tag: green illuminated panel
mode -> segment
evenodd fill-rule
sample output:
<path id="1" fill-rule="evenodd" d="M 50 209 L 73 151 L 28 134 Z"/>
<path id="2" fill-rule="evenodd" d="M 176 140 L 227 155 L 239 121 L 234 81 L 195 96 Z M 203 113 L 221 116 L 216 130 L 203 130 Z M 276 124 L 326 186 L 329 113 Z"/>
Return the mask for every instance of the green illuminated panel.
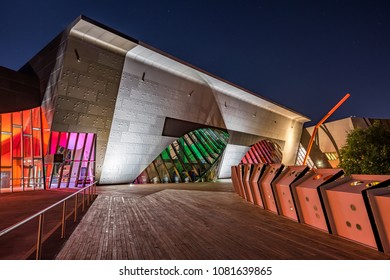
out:
<path id="1" fill-rule="evenodd" d="M 203 128 L 188 133 L 172 143 L 166 148 L 161 153 L 139 176 L 134 182 L 139 183 L 162 183 L 175 182 L 173 183 L 184 182 L 211 181 L 216 180 L 223 152 L 228 142 L 229 135 L 227 132 L 216 129 L 208 128 Z"/>

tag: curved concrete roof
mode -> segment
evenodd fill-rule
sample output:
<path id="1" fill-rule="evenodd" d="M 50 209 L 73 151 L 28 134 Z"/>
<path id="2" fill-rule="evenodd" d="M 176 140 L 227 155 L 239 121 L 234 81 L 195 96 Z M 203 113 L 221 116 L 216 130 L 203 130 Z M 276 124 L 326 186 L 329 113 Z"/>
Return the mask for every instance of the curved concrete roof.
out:
<path id="1" fill-rule="evenodd" d="M 239 86 L 233 84 L 203 70 L 191 65 L 172 56 L 117 31 L 96 22 L 84 16 L 80 16 L 73 24 L 70 30 L 71 34 L 78 37 L 83 40 L 96 44 L 109 49 L 115 52 L 132 57 L 134 59 L 153 66 L 171 72 L 188 79 L 201 83 L 207 83 L 216 89 L 228 95 L 254 105 L 274 112 L 287 117 L 291 119 L 303 123 L 311 120 L 309 118 L 290 109 L 269 100 Z"/>

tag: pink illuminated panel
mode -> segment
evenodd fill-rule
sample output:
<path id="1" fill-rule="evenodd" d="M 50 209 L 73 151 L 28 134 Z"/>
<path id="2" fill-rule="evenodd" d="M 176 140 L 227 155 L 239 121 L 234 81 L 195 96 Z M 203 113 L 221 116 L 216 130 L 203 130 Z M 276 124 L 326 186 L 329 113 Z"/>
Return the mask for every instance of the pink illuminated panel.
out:
<path id="1" fill-rule="evenodd" d="M 264 208 L 263 200 L 261 196 L 259 184 L 258 183 L 260 178 L 263 174 L 265 166 L 265 164 L 262 163 L 254 165 L 252 174 L 251 175 L 250 180 L 250 184 L 253 195 L 254 203 L 262 208 Z"/>
<path id="2" fill-rule="evenodd" d="M 290 184 L 291 184 L 299 178 L 303 176 L 308 170 L 308 166 L 288 166 L 286 170 L 275 180 L 275 185 L 274 192 L 277 197 L 280 209 L 280 214 L 293 220 L 298 221 L 298 219 L 295 207 L 294 202 L 290 188 Z"/>
<path id="3" fill-rule="evenodd" d="M 260 189 L 263 194 L 264 199 L 264 203 L 265 209 L 275 213 L 278 213 L 275 200 L 273 193 L 271 184 L 274 179 L 279 175 L 284 166 L 281 164 L 269 164 L 269 166 L 265 172 L 262 179 L 260 183 Z"/>
<path id="4" fill-rule="evenodd" d="M 67 188 L 82 187 L 93 182 L 95 177 L 95 151 L 96 135 L 92 133 L 54 132 L 51 133 L 49 153 L 46 157 L 45 163 L 47 171 L 47 181 L 50 188 Z"/>
<path id="5" fill-rule="evenodd" d="M 362 243 L 371 247 L 377 248 L 376 242 L 371 224 L 363 197 L 361 192 L 369 186 L 376 182 L 380 182 L 389 179 L 390 176 L 380 175 L 352 175 L 321 187 L 321 191 L 323 195 L 325 204 L 329 217 L 333 232 L 346 238 Z"/>
<path id="6" fill-rule="evenodd" d="M 333 181 L 341 176 L 344 172 L 340 169 L 312 169 L 309 173 L 292 185 L 293 194 L 295 193 L 298 212 L 300 215 L 300 222 L 307 224 L 324 231 L 328 231 L 328 228 L 326 220 L 327 218 L 324 213 L 318 192 L 318 187 L 322 185 Z"/>

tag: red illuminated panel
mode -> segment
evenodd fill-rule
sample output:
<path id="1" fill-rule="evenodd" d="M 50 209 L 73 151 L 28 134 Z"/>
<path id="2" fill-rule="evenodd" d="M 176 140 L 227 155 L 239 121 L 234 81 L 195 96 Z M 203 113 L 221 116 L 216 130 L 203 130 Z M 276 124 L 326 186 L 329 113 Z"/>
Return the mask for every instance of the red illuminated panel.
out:
<path id="1" fill-rule="evenodd" d="M 231 177 L 233 185 L 235 192 L 241 196 L 240 191 L 239 184 L 238 182 L 236 170 L 236 166 L 231 166 Z"/>
<path id="2" fill-rule="evenodd" d="M 256 164 L 253 168 L 253 170 L 252 174 L 250 178 L 250 184 L 253 195 L 254 203 L 259 206 L 263 208 L 264 208 L 263 201 L 260 192 L 259 184 L 258 183 L 259 179 L 263 173 L 264 172 L 265 164 L 261 163 L 260 164 Z"/>
<path id="3" fill-rule="evenodd" d="M 269 164 L 269 165 L 264 174 L 259 184 L 260 184 L 260 189 L 263 195 L 264 199 L 263 204 L 264 202 L 265 209 L 275 213 L 278 213 L 274 196 L 271 184 L 276 177 L 280 174 L 284 166 L 281 164 Z"/>
<path id="4" fill-rule="evenodd" d="M 295 181 L 301 177 L 310 169 L 306 166 L 288 166 L 279 177 L 275 180 L 274 185 L 274 192 L 276 196 L 277 201 L 279 205 L 280 214 L 293 220 L 298 221 L 294 200 L 290 189 L 290 185 Z"/>
<path id="5" fill-rule="evenodd" d="M 364 190 L 374 182 L 379 181 L 379 182 L 390 179 L 390 176 L 378 175 L 352 175 L 320 187 L 322 195 L 324 199 L 326 209 L 329 216 L 330 224 L 332 228 L 332 232 L 349 239 L 362 243 L 371 247 L 377 248 L 377 246 L 372 227 L 363 197 L 361 192 Z"/>
<path id="6" fill-rule="evenodd" d="M 243 179 L 243 183 L 246 194 L 246 200 L 252 203 L 254 203 L 253 196 L 250 185 L 249 181 L 250 177 L 251 166 L 250 164 L 246 164 L 244 165 L 243 166 L 244 172 Z"/>
<path id="7" fill-rule="evenodd" d="M 322 185 L 333 181 L 343 175 L 345 173 L 340 169 L 313 169 L 303 177 L 292 184 L 291 187 L 294 197 L 300 220 L 300 222 L 304 223 L 324 231 L 328 231 L 327 218 L 323 210 L 322 205 L 318 191 L 318 187 Z"/>
<path id="8" fill-rule="evenodd" d="M 243 182 L 243 166 L 245 165 L 240 164 L 239 166 L 238 164 L 236 171 L 237 169 L 237 177 L 239 185 L 241 191 L 241 195 L 246 201 L 247 197 L 244 187 Z"/>

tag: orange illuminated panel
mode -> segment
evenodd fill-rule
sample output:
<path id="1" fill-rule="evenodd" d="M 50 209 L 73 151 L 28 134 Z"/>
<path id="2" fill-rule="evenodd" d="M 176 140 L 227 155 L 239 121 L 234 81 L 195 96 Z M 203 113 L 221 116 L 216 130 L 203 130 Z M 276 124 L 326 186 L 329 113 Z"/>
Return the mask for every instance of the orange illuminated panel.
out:
<path id="1" fill-rule="evenodd" d="M 27 189 L 35 190 L 37 188 L 43 188 L 42 151 L 40 122 L 40 107 L 34 109 L 17 112 L 0 114 L 1 122 L 0 130 L 1 136 L 1 150 L 0 166 L 1 180 L 0 178 L 1 191 L 23 191 Z M 35 120 L 32 119 L 33 110 L 35 113 Z M 35 125 L 32 124 L 33 120 Z"/>
<path id="2" fill-rule="evenodd" d="M 13 134 L 12 149 L 13 157 L 17 157 L 18 158 L 22 157 L 22 129 L 19 127 L 14 127 L 13 130 Z"/>
<path id="3" fill-rule="evenodd" d="M 325 207 L 329 217 L 329 220 L 333 233 L 364 244 L 377 249 L 377 244 L 372 226 L 365 203 L 363 198 L 362 191 L 373 184 L 373 182 L 381 182 L 390 179 L 390 176 L 378 175 L 351 175 L 320 187 L 324 201 Z"/>
<path id="4" fill-rule="evenodd" d="M 343 175 L 345 173 L 340 169 L 313 169 L 303 177 L 292 184 L 291 187 L 296 204 L 298 215 L 300 222 L 304 223 L 324 231 L 328 231 L 327 218 L 324 212 L 319 193 L 318 187 L 325 184 L 333 181 Z"/>
<path id="5" fill-rule="evenodd" d="M 254 203 L 253 196 L 250 186 L 249 180 L 250 178 L 250 174 L 252 166 L 252 164 L 244 164 L 243 167 L 244 168 L 243 183 L 246 194 L 246 200 L 252 203 Z"/>
<path id="6" fill-rule="evenodd" d="M 259 180 L 264 172 L 266 165 L 267 164 L 261 163 L 259 164 L 254 165 L 252 174 L 250 178 L 250 184 L 253 195 L 254 203 L 259 206 L 263 208 L 264 208 L 263 201 L 261 196 L 259 184 L 258 185 Z"/>
<path id="7" fill-rule="evenodd" d="M 38 107 L 33 109 L 32 110 L 32 127 L 35 128 L 41 128 L 41 120 L 40 107 Z"/>
<path id="8" fill-rule="evenodd" d="M 261 193 L 263 194 L 264 200 L 263 202 L 264 204 L 265 209 L 275 213 L 278 213 L 274 196 L 271 184 L 277 177 L 281 172 L 284 166 L 283 164 L 269 164 L 259 184 L 260 186 Z"/>
<path id="9" fill-rule="evenodd" d="M 1 131 L 4 132 L 11 132 L 11 115 L 10 113 L 6 113 L 1 115 Z"/>
<path id="10" fill-rule="evenodd" d="M 274 194 L 276 195 L 276 199 L 279 207 L 279 213 L 284 216 L 294 220 L 298 222 L 298 218 L 294 201 L 290 187 L 292 183 L 300 178 L 310 169 L 306 166 L 288 166 L 279 177 L 275 180 L 274 185 Z"/>
<path id="11" fill-rule="evenodd" d="M 12 114 L 12 124 L 15 125 L 22 125 L 22 116 L 21 112 L 15 112 L 13 113 Z"/>
<path id="12" fill-rule="evenodd" d="M 23 120 L 23 133 L 26 134 L 30 134 L 32 133 L 31 122 L 31 110 L 26 110 L 22 112 Z"/>
<path id="13" fill-rule="evenodd" d="M 4 167 L 2 166 L 10 167 L 11 165 L 11 135 L 7 134 L 1 134 L 1 166 Z"/>

